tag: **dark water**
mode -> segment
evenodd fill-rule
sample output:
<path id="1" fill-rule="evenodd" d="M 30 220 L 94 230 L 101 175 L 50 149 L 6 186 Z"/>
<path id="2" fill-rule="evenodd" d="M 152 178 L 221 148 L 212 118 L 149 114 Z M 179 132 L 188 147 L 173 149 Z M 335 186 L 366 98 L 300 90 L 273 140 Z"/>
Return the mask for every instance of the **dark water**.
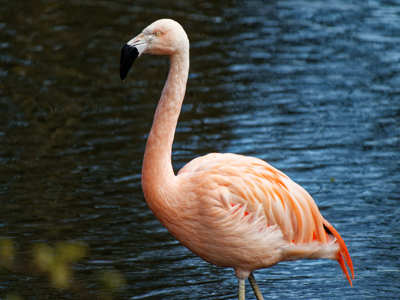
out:
<path id="1" fill-rule="evenodd" d="M 28 256 L 32 245 L 41 241 L 53 245 L 57 241 L 82 241 L 90 247 L 89 256 L 74 267 L 77 279 L 86 291 L 96 296 L 98 288 L 94 275 L 98 270 L 119 270 L 128 283 L 119 296 L 123 299 L 235 299 L 237 284 L 232 271 L 209 265 L 178 244 L 154 218 L 145 204 L 140 185 L 141 160 L 154 109 L 166 75 L 168 63 L 164 58 L 143 57 L 136 63 L 127 81 L 121 83 L 118 70 L 120 46 L 151 22 L 162 17 L 172 17 L 184 25 L 191 40 L 191 67 L 187 93 L 174 144 L 174 165 L 177 170 L 193 157 L 211 152 L 233 152 L 261 157 L 285 172 L 312 194 L 325 217 L 335 225 L 347 243 L 355 265 L 354 289 L 349 287 L 336 263 L 329 261 L 302 261 L 286 263 L 255 272 L 265 297 L 272 299 L 399 299 L 400 286 L 400 1 L 394 1 L 209 1 L 8 1 L 0 0 L 0 236 L 13 240 L 21 257 Z M 76 292 L 54 292 L 44 278 L 32 275 L 2 272 L 0 276 L 0 297 L 15 292 L 26 299 L 80 299 Z"/>

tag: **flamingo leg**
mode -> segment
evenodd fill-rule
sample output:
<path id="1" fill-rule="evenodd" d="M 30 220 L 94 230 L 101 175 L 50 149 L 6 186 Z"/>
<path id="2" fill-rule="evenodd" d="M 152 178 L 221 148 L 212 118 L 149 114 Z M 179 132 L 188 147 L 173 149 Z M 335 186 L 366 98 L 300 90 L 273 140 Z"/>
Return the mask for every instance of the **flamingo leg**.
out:
<path id="1" fill-rule="evenodd" d="M 255 295 L 257 299 L 258 300 L 264 300 L 263 296 L 258 286 L 254 277 L 253 273 L 250 273 L 249 278 L 248 278 Z"/>
<path id="2" fill-rule="evenodd" d="M 245 300 L 245 280 L 243 279 L 239 279 L 238 282 L 239 282 L 238 299 L 239 300 Z"/>

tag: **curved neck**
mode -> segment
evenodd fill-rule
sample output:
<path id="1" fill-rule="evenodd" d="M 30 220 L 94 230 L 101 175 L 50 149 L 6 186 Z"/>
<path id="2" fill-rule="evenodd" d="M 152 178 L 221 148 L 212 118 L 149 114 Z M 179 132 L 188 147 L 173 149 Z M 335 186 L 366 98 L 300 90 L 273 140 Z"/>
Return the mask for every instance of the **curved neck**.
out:
<path id="1" fill-rule="evenodd" d="M 171 183 L 175 176 L 171 162 L 172 146 L 177 123 L 185 93 L 189 69 L 189 49 L 185 48 L 170 56 L 170 67 L 168 77 L 163 89 L 154 117 L 153 124 L 147 142 L 144 156 L 142 172 L 142 186 L 147 202 L 151 202 L 161 198 L 166 192 L 167 185 Z"/>

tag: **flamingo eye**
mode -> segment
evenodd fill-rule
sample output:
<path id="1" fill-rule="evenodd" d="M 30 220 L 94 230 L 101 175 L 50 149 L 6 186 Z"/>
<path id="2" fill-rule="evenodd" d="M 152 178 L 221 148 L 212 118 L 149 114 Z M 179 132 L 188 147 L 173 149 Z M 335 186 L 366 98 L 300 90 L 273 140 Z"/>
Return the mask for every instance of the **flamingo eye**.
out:
<path id="1" fill-rule="evenodd" d="M 158 37 L 162 35 L 162 32 L 160 31 L 156 31 L 152 34 L 154 34 L 154 36 Z"/>

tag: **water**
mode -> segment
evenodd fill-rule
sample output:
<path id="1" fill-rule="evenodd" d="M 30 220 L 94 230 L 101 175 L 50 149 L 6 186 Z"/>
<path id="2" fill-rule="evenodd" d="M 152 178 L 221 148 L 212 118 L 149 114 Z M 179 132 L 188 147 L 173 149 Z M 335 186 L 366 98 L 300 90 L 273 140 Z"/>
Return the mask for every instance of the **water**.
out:
<path id="1" fill-rule="evenodd" d="M 77 280 L 83 289 L 95 297 L 100 289 L 94 275 L 100 270 L 118 270 L 128 282 L 118 297 L 125 299 L 235 299 L 237 284 L 232 271 L 207 264 L 176 242 L 150 213 L 144 201 L 140 185 L 140 171 L 145 142 L 156 103 L 166 76 L 168 62 L 163 58 L 143 57 L 136 62 L 127 80 L 121 84 L 118 74 L 120 46 L 152 21 L 162 17 L 171 17 L 184 24 L 191 41 L 191 67 L 187 93 L 174 144 L 174 167 L 178 169 L 194 157 L 211 152 L 233 152 L 260 157 L 285 172 L 312 194 L 325 217 L 335 225 L 347 243 L 355 265 L 356 278 L 353 289 L 349 287 L 336 263 L 329 261 L 302 261 L 286 263 L 255 272 L 261 289 L 269 299 L 397 299 L 400 292 L 400 174 L 400 51 L 400 2 L 396 1 L 261 1 L 236 2 L 154 1 L 10 1 L 1 0 L 0 5 L 0 236 L 13 239 L 19 256 L 29 261 L 30 248 L 38 242 L 82 241 L 90 247 L 89 256 L 74 267 Z M 23 273 L 1 272 L 0 277 L 0 297 L 14 292 L 26 299 L 77 299 L 79 294 L 72 291 L 58 292 L 51 288 L 44 277 Z M 253 298 L 249 288 L 247 297 Z"/>

